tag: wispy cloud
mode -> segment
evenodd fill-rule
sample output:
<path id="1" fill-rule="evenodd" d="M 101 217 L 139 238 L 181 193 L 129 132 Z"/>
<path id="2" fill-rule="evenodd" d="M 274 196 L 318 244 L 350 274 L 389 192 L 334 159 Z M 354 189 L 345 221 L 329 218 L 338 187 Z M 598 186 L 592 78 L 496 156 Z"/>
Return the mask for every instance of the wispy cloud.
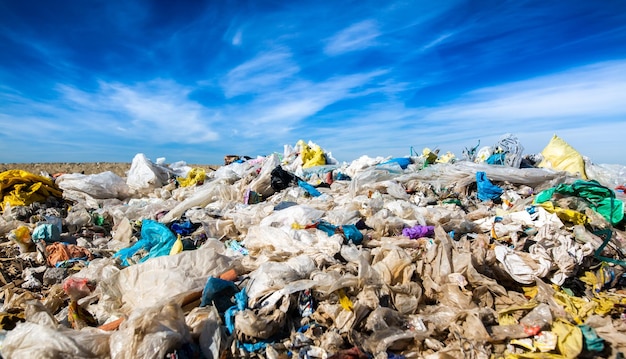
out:
<path id="1" fill-rule="evenodd" d="M 349 52 L 366 49 L 377 44 L 377 39 L 380 34 L 377 24 L 374 20 L 366 20 L 352 25 L 336 34 L 329 39 L 324 51 L 327 55 L 334 56 Z"/>
<path id="2" fill-rule="evenodd" d="M 418 152 L 424 147 L 438 148 L 444 151 L 451 151 L 460 157 L 464 148 L 475 146 L 480 140 L 482 145 L 494 145 L 505 133 L 514 133 L 529 153 L 536 153 L 541 151 L 553 134 L 558 134 L 570 142 L 585 155 L 620 162 L 618 153 L 608 153 L 600 143 L 620 143 L 626 121 L 616 122 L 616 118 L 626 119 L 626 108 L 619 104 L 626 103 L 626 80 L 619 75 L 626 72 L 626 60 L 596 64 L 573 69 L 556 74 L 541 76 L 527 80 L 478 89 L 460 96 L 456 99 L 436 106 L 415 108 L 407 106 L 398 100 L 365 106 L 335 114 L 343 119 L 341 125 L 312 131 L 311 136 L 319 138 L 335 138 L 334 145 L 330 147 L 344 159 L 358 158 L 361 154 L 405 156 L 413 145 Z"/>
<path id="3" fill-rule="evenodd" d="M 88 92 L 69 85 L 57 85 L 59 97 L 55 100 L 46 102 L 35 101 L 18 95 L 5 93 L 1 100 L 4 105 L 2 117 L 8 122 L 14 124 L 10 130 L 13 134 L 17 133 L 35 139 L 47 142 L 54 138 L 51 134 L 65 134 L 70 127 L 75 139 L 79 142 L 85 133 L 101 135 L 109 141 L 116 137 L 133 139 L 143 143 L 199 143 L 218 139 L 217 131 L 212 129 L 211 114 L 200 105 L 186 98 L 190 89 L 168 80 L 155 80 L 150 82 L 131 86 L 118 83 L 101 82 L 95 92 Z"/>
<path id="4" fill-rule="evenodd" d="M 383 71 L 367 73 L 341 76 L 334 77 L 320 82 L 312 82 L 302 79 L 295 79 L 289 86 L 271 88 L 271 91 L 262 92 L 250 102 L 229 107 L 225 112 L 238 123 L 251 125 L 255 130 L 244 134 L 247 138 L 261 135 L 273 137 L 279 133 L 285 134 L 293 126 L 299 122 L 317 113 L 332 104 L 349 99 L 366 95 L 362 87 L 370 84 L 371 81 L 382 75 Z"/>
<path id="5" fill-rule="evenodd" d="M 262 93 L 289 82 L 293 75 L 299 72 L 299 67 L 292 59 L 291 54 L 286 48 L 280 48 L 275 50 L 265 52 L 229 71 L 222 82 L 223 89 L 226 96 L 231 97 L 243 94 L 254 93 Z"/>
<path id="6" fill-rule="evenodd" d="M 450 104 L 431 111 L 424 119 L 428 121 L 444 120 L 448 122 L 460 123 L 469 121 L 475 124 L 498 121 L 510 123 L 518 123 L 523 120 L 525 125 L 530 121 L 580 121 L 581 119 L 600 118 L 611 116 L 626 116 L 626 108 L 618 104 L 626 103 L 626 78 L 620 75 L 626 73 L 626 61 L 616 61 L 591 65 L 555 74 L 538 77 L 533 79 L 490 87 L 472 91 Z"/>
<path id="7" fill-rule="evenodd" d="M 438 45 L 444 42 L 445 40 L 454 35 L 452 32 L 448 32 L 438 36 L 430 42 L 426 44 L 421 47 L 421 51 L 425 51 Z"/>
<path id="8" fill-rule="evenodd" d="M 119 83 L 113 83 L 101 82 L 98 91 L 94 93 L 90 93 L 68 86 L 59 86 L 59 90 L 64 98 L 77 109 L 77 114 L 81 116 L 97 115 L 110 117 L 114 122 L 122 122 L 117 127 L 127 129 L 118 133 L 124 136 L 136 136 L 157 143 L 199 143 L 218 139 L 217 132 L 211 128 L 210 114 L 206 113 L 201 105 L 188 99 L 191 89 L 180 85 L 168 80 L 154 80 L 149 82 L 131 86 Z"/>

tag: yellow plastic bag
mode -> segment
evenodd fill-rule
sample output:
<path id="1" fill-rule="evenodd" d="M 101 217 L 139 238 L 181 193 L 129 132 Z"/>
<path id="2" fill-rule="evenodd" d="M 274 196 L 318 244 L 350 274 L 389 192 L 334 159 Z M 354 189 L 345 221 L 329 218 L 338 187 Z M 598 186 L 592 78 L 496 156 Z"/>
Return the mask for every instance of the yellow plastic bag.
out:
<path id="1" fill-rule="evenodd" d="M 552 138 L 547 146 L 542 151 L 543 160 L 539 163 L 538 167 L 547 168 L 551 168 L 557 170 L 563 170 L 575 175 L 580 175 L 583 179 L 587 179 L 583 157 L 572 147 L 566 142 L 555 134 Z"/>
<path id="2" fill-rule="evenodd" d="M 6 203 L 8 203 L 12 206 L 24 206 L 29 205 L 35 202 L 45 202 L 48 197 L 53 196 L 58 198 L 62 198 L 62 191 L 58 187 L 51 179 L 33 174 L 22 170 L 11 170 L 0 173 L 0 195 L 3 197 L 0 206 L 4 210 Z"/>
<path id="3" fill-rule="evenodd" d="M 590 222 L 590 221 L 586 214 L 570 209 L 555 206 L 552 202 L 548 201 L 538 205 L 545 209 L 550 213 L 555 213 L 561 220 L 565 221 L 570 222 L 577 225 L 584 225 Z"/>
<path id="4" fill-rule="evenodd" d="M 312 146 L 312 147 L 304 143 L 305 142 L 301 140 L 297 143 L 300 148 L 300 155 L 303 163 L 302 168 L 308 168 L 316 166 L 321 166 L 326 164 L 326 158 L 323 151 L 321 147 L 317 145 Z"/>
<path id="5" fill-rule="evenodd" d="M 169 255 L 174 255 L 182 252 L 183 250 L 183 244 L 180 235 L 178 235 L 176 240 L 170 251 Z"/>
<path id="6" fill-rule="evenodd" d="M 553 324 L 552 331 L 558 336 L 557 347 L 560 353 L 566 358 L 576 358 L 581 352 L 583 348 L 583 337 L 581 329 L 578 327 L 561 319 L 557 319 Z"/>
<path id="7" fill-rule="evenodd" d="M 338 292 L 339 298 L 339 302 L 343 309 L 348 311 L 352 311 L 354 307 L 354 305 L 350 298 L 346 295 L 343 289 L 339 289 Z"/>
<path id="8" fill-rule="evenodd" d="M 203 184 L 206 177 L 206 171 L 201 168 L 192 168 L 189 172 L 186 178 L 179 177 L 177 180 L 182 187 L 186 187 L 198 184 L 200 185 Z"/>
<path id="9" fill-rule="evenodd" d="M 34 250 L 34 244 L 32 241 L 30 230 L 27 226 L 20 226 L 15 229 L 10 231 L 7 237 L 11 241 L 18 245 L 22 254 Z"/>
<path id="10" fill-rule="evenodd" d="M 432 152 L 430 148 L 424 148 L 422 151 L 422 155 L 425 159 L 425 165 L 433 164 L 438 158 L 438 150 L 433 151 Z"/>

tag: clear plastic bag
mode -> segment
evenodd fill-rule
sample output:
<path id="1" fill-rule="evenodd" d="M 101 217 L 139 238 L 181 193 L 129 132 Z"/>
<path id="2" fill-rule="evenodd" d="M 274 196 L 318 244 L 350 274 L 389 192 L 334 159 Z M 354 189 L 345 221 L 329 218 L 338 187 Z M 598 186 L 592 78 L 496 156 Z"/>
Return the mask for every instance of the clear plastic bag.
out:
<path id="1" fill-rule="evenodd" d="M 158 305 L 133 312 L 120 326 L 119 330 L 110 335 L 110 353 L 112 359 L 155 358 L 164 358 L 167 353 L 191 341 L 191 335 L 185 321 L 184 313 L 178 304 L 168 303 L 164 305 Z"/>

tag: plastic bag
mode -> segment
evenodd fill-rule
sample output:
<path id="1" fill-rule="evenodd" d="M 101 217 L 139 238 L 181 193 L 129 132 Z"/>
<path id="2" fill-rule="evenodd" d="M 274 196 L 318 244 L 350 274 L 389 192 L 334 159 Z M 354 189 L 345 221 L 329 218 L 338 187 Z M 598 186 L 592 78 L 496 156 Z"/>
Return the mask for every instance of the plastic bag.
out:
<path id="1" fill-rule="evenodd" d="M 323 149 L 318 145 L 311 142 L 307 144 L 300 140 L 296 145 L 300 150 L 300 155 L 302 159 L 302 168 L 307 168 L 324 165 L 326 164 L 326 160 Z"/>
<path id="2" fill-rule="evenodd" d="M 300 255 L 288 259 L 286 262 L 267 262 L 263 263 L 255 270 L 249 273 L 250 281 L 246 289 L 250 306 L 254 307 L 258 300 L 265 295 L 285 287 L 288 284 L 300 279 L 307 278 L 316 268 L 315 264 L 309 256 L 305 255 Z"/>
<path id="3" fill-rule="evenodd" d="M 497 186 L 492 184 L 488 178 L 486 177 L 486 173 L 481 171 L 476 173 L 476 179 L 478 190 L 477 196 L 479 200 L 484 201 L 491 200 L 495 200 L 499 198 L 503 193 L 503 189 Z"/>
<path id="4" fill-rule="evenodd" d="M 234 187 L 227 184 L 216 182 L 209 182 L 211 183 L 206 183 L 202 186 L 192 187 L 197 189 L 192 195 L 176 205 L 158 220 L 162 223 L 169 223 L 181 217 L 185 211 L 193 207 L 204 207 L 211 203 L 222 201 L 237 201 L 239 194 Z"/>
<path id="5" fill-rule="evenodd" d="M 503 245 L 496 245 L 494 249 L 495 255 L 498 261 L 503 264 L 504 269 L 516 282 L 523 284 L 531 284 L 538 278 L 543 278 L 548 274 L 553 264 L 549 261 L 536 262 L 528 253 L 515 251 Z"/>
<path id="6" fill-rule="evenodd" d="M 189 186 L 198 185 L 202 185 L 206 178 L 206 171 L 201 168 L 193 168 L 188 172 L 186 177 L 181 177 L 177 178 L 177 180 L 181 186 L 185 187 Z"/>
<path id="7" fill-rule="evenodd" d="M 61 327 L 57 328 L 27 322 L 18 324 L 15 329 L 9 331 L 4 339 L 0 352 L 4 358 L 67 358 L 88 359 L 109 357 L 109 333 L 92 328 L 88 328 L 78 331 Z"/>
<path id="8" fill-rule="evenodd" d="M 198 341 L 201 351 L 205 358 L 210 358 L 215 359 L 219 358 L 222 351 L 226 344 L 226 335 L 220 316 L 215 307 L 210 306 L 208 307 L 195 307 L 185 318 L 186 323 L 190 330 L 193 337 L 198 337 Z"/>
<path id="9" fill-rule="evenodd" d="M 128 319 L 121 324 L 119 330 L 110 335 L 110 350 L 112 359 L 155 358 L 164 358 L 167 353 L 182 346 L 183 344 L 191 342 L 191 336 L 185 321 L 184 313 L 178 304 L 168 303 L 164 305 L 157 305 L 146 309 L 133 312 Z"/>
<path id="10" fill-rule="evenodd" d="M 50 223 L 41 223 L 34 229 L 31 236 L 34 241 L 42 240 L 48 243 L 52 243 L 60 240 L 61 232 L 57 225 Z"/>
<path id="11" fill-rule="evenodd" d="M 110 171 L 106 171 L 98 174 L 86 175 L 78 173 L 61 175 L 56 180 L 57 185 L 64 191 L 72 190 L 82 192 L 94 198 L 98 199 L 115 198 L 124 199 L 128 197 L 130 189 L 127 183 L 121 177 Z"/>
<path id="12" fill-rule="evenodd" d="M 26 206 L 35 202 L 45 202 L 49 196 L 62 198 L 62 192 L 54 182 L 49 178 L 40 176 L 21 170 L 11 170 L 0 173 L 0 182 L 3 186 L 0 186 L 0 207 L 3 211 L 7 204 L 14 206 Z"/>
<path id="13" fill-rule="evenodd" d="M 263 164 L 257 177 L 251 182 L 250 181 L 249 189 L 261 195 L 261 198 L 268 198 L 277 191 L 272 187 L 272 173 L 275 168 L 280 165 L 280 160 L 276 154 L 272 154 L 272 155 L 264 159 Z"/>
<path id="14" fill-rule="evenodd" d="M 142 250 L 149 252 L 138 259 L 138 262 L 143 262 L 148 259 L 166 255 L 170 253 L 172 247 L 175 243 L 177 239 L 176 235 L 166 226 L 158 222 L 151 220 L 143 220 L 141 228 L 141 239 L 132 246 L 131 247 L 122 249 L 113 256 L 121 259 L 123 265 L 130 265 L 134 260 L 131 259 L 135 254 Z"/>
<path id="15" fill-rule="evenodd" d="M 543 160 L 539 163 L 538 167 L 547 168 L 551 168 L 556 170 L 560 170 L 568 172 L 574 175 L 578 175 L 585 179 L 587 179 L 583 157 L 577 151 L 561 138 L 554 134 L 552 138 L 548 144 L 542 151 Z"/>
<path id="16" fill-rule="evenodd" d="M 500 139 L 494 146 L 494 151 L 501 153 L 505 155 L 505 163 L 501 163 L 511 167 L 519 168 L 521 163 L 522 159 L 524 148 L 519 141 L 516 136 L 510 134 L 506 134 L 500 138 Z"/>
<path id="17" fill-rule="evenodd" d="M 145 262 L 127 267 L 113 274 L 109 277 L 99 282 L 96 291 L 102 295 L 98 304 L 106 309 L 110 315 L 117 313 L 129 313 L 136 309 L 152 306 L 187 291 L 196 290 L 202 290 L 209 276 L 216 276 L 234 267 L 236 263 L 233 259 L 222 254 L 224 245 L 216 240 L 209 240 L 201 247 L 192 251 L 184 251 L 178 255 L 157 257 Z"/>
<path id="18" fill-rule="evenodd" d="M 304 226 L 320 219 L 324 215 L 324 211 L 316 209 L 312 207 L 304 205 L 294 205 L 278 211 L 275 211 L 270 215 L 262 219 L 260 223 L 261 226 L 290 227 L 295 223 Z"/>
<path id="19" fill-rule="evenodd" d="M 142 153 L 139 153 L 133 158 L 126 182 L 130 189 L 140 192 L 148 192 L 155 188 L 159 188 L 168 183 L 169 177 L 171 171 L 164 167 L 153 163 Z"/>
<path id="20" fill-rule="evenodd" d="M 589 178 L 597 181 L 603 185 L 610 188 L 615 188 L 618 186 L 626 184 L 626 166 L 618 164 L 593 164 L 588 158 L 584 158 L 585 164 L 585 169 L 586 173 Z"/>
<path id="21" fill-rule="evenodd" d="M 20 226 L 15 229 L 11 230 L 7 236 L 10 241 L 18 245 L 21 253 L 31 252 L 34 251 L 34 244 L 31 237 L 30 229 L 26 226 Z"/>

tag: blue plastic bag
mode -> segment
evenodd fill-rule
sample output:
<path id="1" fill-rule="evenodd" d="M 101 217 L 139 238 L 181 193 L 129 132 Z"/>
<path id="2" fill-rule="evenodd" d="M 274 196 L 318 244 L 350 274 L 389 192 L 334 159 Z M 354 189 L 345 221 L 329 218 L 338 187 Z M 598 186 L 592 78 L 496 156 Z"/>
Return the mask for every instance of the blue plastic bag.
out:
<path id="1" fill-rule="evenodd" d="M 478 199 L 482 201 L 493 200 L 500 198 L 503 193 L 503 189 L 497 186 L 492 184 L 486 176 L 486 172 L 476 172 L 476 179 L 478 191 L 477 195 Z"/>
<path id="2" fill-rule="evenodd" d="M 401 157 L 399 158 L 393 158 L 389 160 L 382 163 L 380 164 L 382 165 L 396 163 L 402 168 L 400 169 L 406 169 L 411 163 L 411 159 L 406 157 Z"/>
<path id="3" fill-rule="evenodd" d="M 142 220 L 141 235 L 141 239 L 136 242 L 133 246 L 119 250 L 114 256 L 114 257 L 122 259 L 122 264 L 127 266 L 131 264 L 127 260 L 134 255 L 140 250 L 144 250 L 149 253 L 139 260 L 139 262 L 143 262 L 150 258 L 168 255 L 177 238 L 175 234 L 165 225 L 153 220 Z"/>
<path id="4" fill-rule="evenodd" d="M 321 192 L 320 192 L 314 187 L 308 183 L 302 180 L 298 180 L 298 183 L 299 187 L 303 188 L 308 194 L 314 197 L 317 197 L 321 195 Z"/>

